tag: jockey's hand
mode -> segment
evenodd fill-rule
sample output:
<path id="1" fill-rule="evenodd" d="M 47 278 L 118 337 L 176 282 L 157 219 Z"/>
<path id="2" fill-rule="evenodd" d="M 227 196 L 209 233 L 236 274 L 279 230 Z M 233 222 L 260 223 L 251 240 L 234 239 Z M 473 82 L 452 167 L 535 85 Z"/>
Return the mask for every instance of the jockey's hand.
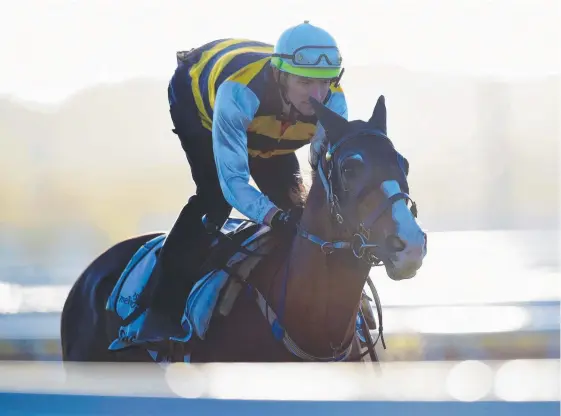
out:
<path id="1" fill-rule="evenodd" d="M 303 207 L 294 207 L 286 211 L 279 210 L 273 217 L 271 221 L 271 228 L 275 231 L 283 233 L 291 234 L 295 234 L 297 226 L 299 222 L 303 212 Z"/>

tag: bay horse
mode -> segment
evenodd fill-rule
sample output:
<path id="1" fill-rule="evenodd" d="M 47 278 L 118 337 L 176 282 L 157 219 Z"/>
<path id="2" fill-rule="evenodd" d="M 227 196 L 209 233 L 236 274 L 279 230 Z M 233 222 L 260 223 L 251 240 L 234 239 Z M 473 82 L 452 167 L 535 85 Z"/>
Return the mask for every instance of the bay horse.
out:
<path id="1" fill-rule="evenodd" d="M 326 133 L 326 141 L 306 199 L 298 230 L 264 258 L 252 272 L 228 315 L 214 317 L 204 339 L 192 343 L 189 354 L 191 362 L 218 362 L 361 361 L 366 353 L 361 353 L 356 328 L 362 293 L 373 265 L 384 265 L 387 276 L 394 280 L 411 279 L 422 265 L 427 249 L 427 236 L 417 222 L 416 204 L 410 199 L 408 183 L 409 163 L 396 149 L 387 135 L 385 98 L 380 95 L 370 120 L 348 121 L 312 99 L 315 112 Z M 64 305 L 61 320 L 61 337 L 63 361 L 154 362 L 155 358 L 142 348 L 128 348 L 117 351 L 108 350 L 122 323 L 118 316 L 107 311 L 106 304 L 111 291 L 131 258 L 144 243 L 163 233 L 152 233 L 134 237 L 117 243 L 99 256 L 84 270 L 72 287 Z M 371 341 L 368 348 L 372 359 L 373 347 Z"/>

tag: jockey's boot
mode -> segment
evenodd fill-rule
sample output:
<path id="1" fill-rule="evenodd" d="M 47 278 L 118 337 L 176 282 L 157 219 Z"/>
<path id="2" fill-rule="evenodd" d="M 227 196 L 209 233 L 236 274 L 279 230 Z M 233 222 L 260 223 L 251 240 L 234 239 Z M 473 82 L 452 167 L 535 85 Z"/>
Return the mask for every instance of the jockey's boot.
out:
<path id="1" fill-rule="evenodd" d="M 190 202 L 184 208 L 166 239 L 160 252 L 149 283 L 152 287 L 149 305 L 145 317 L 138 331 L 134 344 L 169 342 L 170 337 L 183 338 L 186 334 L 186 330 L 182 328 L 181 321 L 187 297 L 198 277 L 197 274 L 204 255 L 203 249 L 207 248 L 209 244 L 204 244 L 208 236 L 201 219 L 202 215 L 196 204 Z"/>
<path id="2" fill-rule="evenodd" d="M 144 319 L 139 328 L 136 337 L 133 342 L 135 344 L 155 343 L 168 342 L 170 337 L 177 337 L 182 338 L 186 332 L 181 325 L 181 317 L 165 309 L 155 307 L 151 304 L 146 311 Z M 157 279 L 156 285 L 163 279 L 164 269 L 161 265 L 161 260 L 157 264 L 150 279 Z"/>

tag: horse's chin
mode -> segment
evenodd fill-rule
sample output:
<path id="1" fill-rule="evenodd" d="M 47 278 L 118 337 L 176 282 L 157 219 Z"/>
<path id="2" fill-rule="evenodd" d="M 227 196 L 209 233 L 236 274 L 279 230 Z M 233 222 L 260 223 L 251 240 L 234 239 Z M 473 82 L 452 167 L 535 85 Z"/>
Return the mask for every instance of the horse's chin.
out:
<path id="1" fill-rule="evenodd" d="M 414 277 L 422 264 L 422 260 L 420 264 L 415 264 L 408 267 L 403 267 L 399 268 L 391 264 L 385 266 L 387 274 L 391 279 L 397 281 L 410 279 Z"/>

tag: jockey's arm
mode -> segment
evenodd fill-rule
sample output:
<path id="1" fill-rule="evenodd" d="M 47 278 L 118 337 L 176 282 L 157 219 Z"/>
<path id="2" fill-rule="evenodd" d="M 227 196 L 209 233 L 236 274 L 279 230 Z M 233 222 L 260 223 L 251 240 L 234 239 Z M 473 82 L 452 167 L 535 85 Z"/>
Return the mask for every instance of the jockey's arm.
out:
<path id="1" fill-rule="evenodd" d="M 309 162 L 313 169 L 316 169 L 321 152 L 321 148 L 324 143 L 326 138 L 325 131 L 322 125 L 318 121 L 316 131 L 311 140 L 309 152 Z M 325 105 L 333 111 L 348 120 L 348 109 L 345 95 L 341 89 L 337 89 L 336 91 L 332 92 L 331 97 Z"/>
<path id="2" fill-rule="evenodd" d="M 227 202 L 241 213 L 256 222 L 269 224 L 271 217 L 279 210 L 268 197 L 249 184 L 250 176 L 248 157 L 247 136 L 246 132 L 259 106 L 259 101 L 257 97 L 250 89 L 243 85 L 235 82 L 225 81 L 218 89 L 215 101 L 212 129 L 214 157 L 220 185 L 224 196 Z"/>

